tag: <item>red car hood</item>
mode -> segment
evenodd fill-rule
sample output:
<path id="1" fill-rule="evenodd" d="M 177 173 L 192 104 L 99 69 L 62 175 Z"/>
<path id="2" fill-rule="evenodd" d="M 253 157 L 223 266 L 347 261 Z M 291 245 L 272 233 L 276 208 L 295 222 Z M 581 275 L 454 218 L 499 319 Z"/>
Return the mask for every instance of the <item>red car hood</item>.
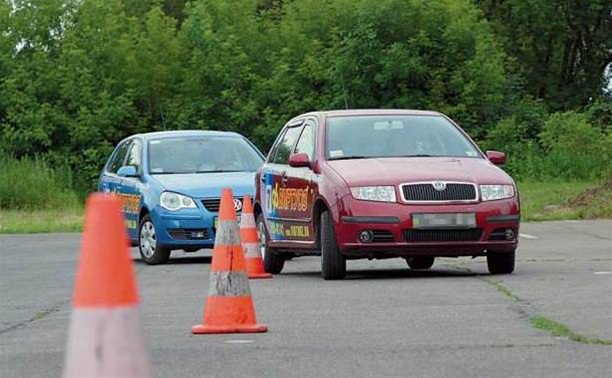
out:
<path id="1" fill-rule="evenodd" d="M 502 170 L 485 159 L 475 158 L 421 157 L 413 157 L 409 158 L 386 158 L 328 161 L 329 166 L 343 178 L 349 186 L 388 185 L 395 185 L 403 183 L 425 181 L 448 181 L 471 182 L 478 184 L 509 184 L 513 183 L 512 179 Z"/>

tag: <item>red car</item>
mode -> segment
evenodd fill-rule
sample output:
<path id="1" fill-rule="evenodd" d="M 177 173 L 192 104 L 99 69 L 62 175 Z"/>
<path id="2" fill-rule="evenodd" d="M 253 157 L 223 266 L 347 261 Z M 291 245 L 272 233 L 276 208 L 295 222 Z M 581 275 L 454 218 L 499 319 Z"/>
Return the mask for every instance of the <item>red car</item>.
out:
<path id="1" fill-rule="evenodd" d="M 265 267 L 269 273 L 279 274 L 288 258 L 304 255 L 321 255 L 323 279 L 342 279 L 346 273 L 346 260 L 364 258 L 373 259 L 404 257 L 411 269 L 428 269 L 433 265 L 435 257 L 486 256 L 490 274 L 513 273 L 518 239 L 520 214 L 518 193 L 513 179 L 497 166 L 505 163 L 505 154 L 489 150 L 485 155 L 463 130 L 445 115 L 431 111 L 401 110 L 342 110 L 303 114 L 289 121 L 281 131 L 256 179 L 255 213 Z"/>

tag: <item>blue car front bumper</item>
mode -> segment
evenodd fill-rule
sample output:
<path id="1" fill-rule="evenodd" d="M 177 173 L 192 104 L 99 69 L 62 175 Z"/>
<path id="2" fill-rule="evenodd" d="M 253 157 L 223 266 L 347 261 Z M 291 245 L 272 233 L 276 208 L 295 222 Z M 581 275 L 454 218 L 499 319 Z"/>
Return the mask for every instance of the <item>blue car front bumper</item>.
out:
<path id="1" fill-rule="evenodd" d="M 158 245 L 172 249 L 189 249 L 212 248 L 214 245 L 215 231 L 215 219 L 218 215 L 199 208 L 188 212 L 169 212 L 157 207 L 150 214 L 156 229 L 157 239 Z"/>

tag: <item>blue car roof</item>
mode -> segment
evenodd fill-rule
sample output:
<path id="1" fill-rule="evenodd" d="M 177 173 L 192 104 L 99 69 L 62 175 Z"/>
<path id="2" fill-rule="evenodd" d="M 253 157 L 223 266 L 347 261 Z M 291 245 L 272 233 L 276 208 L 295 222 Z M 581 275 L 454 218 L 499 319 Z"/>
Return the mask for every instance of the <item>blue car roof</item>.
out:
<path id="1" fill-rule="evenodd" d="M 146 140 L 167 138 L 178 137 L 201 136 L 216 136 L 239 137 L 243 137 L 239 134 L 234 132 L 221 131 L 199 130 L 179 130 L 177 131 L 167 131 L 153 132 L 133 135 L 132 137 L 140 137 Z"/>

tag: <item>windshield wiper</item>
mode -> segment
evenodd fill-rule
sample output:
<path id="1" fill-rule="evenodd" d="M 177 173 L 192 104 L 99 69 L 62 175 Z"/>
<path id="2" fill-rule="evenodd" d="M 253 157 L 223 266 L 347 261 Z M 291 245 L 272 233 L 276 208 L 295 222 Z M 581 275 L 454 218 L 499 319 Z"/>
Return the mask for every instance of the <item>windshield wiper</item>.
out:
<path id="1" fill-rule="evenodd" d="M 376 157 L 368 156 L 364 156 L 352 155 L 354 156 L 350 156 L 334 157 L 327 159 L 330 160 L 342 160 L 359 159 L 374 158 Z"/>
<path id="2" fill-rule="evenodd" d="M 407 155 L 391 155 L 375 156 L 377 155 L 371 156 L 360 156 L 356 155 L 352 156 L 344 156 L 340 157 L 330 158 L 327 160 L 338 160 L 361 159 L 371 159 L 390 158 L 413 157 L 439 157 L 438 155 L 422 154 L 411 154 Z"/>
<path id="3" fill-rule="evenodd" d="M 437 155 L 423 154 L 408 154 L 410 155 L 393 156 L 396 157 L 438 157 Z"/>
<path id="4" fill-rule="evenodd" d="M 243 170 L 225 170 L 219 169 L 217 170 L 201 170 L 194 172 L 197 173 L 218 173 L 235 172 L 243 172 Z"/>

